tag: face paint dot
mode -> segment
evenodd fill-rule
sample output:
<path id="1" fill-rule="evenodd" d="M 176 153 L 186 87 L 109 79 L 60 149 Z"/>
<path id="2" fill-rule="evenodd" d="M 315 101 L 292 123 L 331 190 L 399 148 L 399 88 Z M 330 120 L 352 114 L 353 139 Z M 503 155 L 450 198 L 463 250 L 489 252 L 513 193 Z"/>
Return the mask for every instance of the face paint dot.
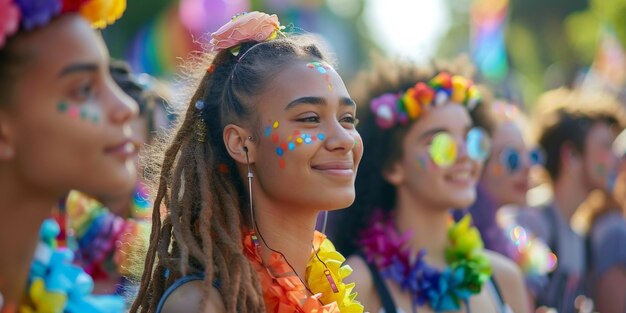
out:
<path id="1" fill-rule="evenodd" d="M 325 139 L 325 135 L 321 133 L 317 135 L 318 139 L 323 141 Z"/>
<path id="2" fill-rule="evenodd" d="M 279 127 L 279 123 L 280 122 L 276 121 L 274 122 L 272 127 L 275 129 Z"/>
<path id="3" fill-rule="evenodd" d="M 300 135 L 300 131 L 299 130 L 295 130 L 293 134 L 295 136 L 299 136 Z"/>
<path id="4" fill-rule="evenodd" d="M 62 102 L 58 104 L 57 107 L 60 112 L 66 112 L 68 108 L 68 104 L 64 102 Z"/>
<path id="5" fill-rule="evenodd" d="M 278 134 L 272 134 L 272 141 L 276 144 L 278 144 L 279 140 L 279 138 Z"/>
<path id="6" fill-rule="evenodd" d="M 287 137 L 287 141 L 291 141 L 293 137 L 291 135 Z"/>
<path id="7" fill-rule="evenodd" d="M 78 117 L 80 113 L 78 108 L 75 106 L 71 106 L 69 107 L 68 108 L 68 115 L 73 118 L 77 118 Z"/>
<path id="8" fill-rule="evenodd" d="M 317 67 L 318 72 L 322 74 L 326 74 L 327 72 L 325 68 L 321 67 Z"/>
<path id="9" fill-rule="evenodd" d="M 298 144 L 302 144 L 303 143 L 303 139 L 300 137 L 296 139 L 296 143 Z"/>
<path id="10" fill-rule="evenodd" d="M 289 142 L 288 145 L 288 150 L 294 150 L 296 145 L 292 142 Z"/>
<path id="11" fill-rule="evenodd" d="M 284 159 L 280 159 L 279 162 L 279 168 L 284 169 L 286 167 L 286 163 Z"/>
<path id="12" fill-rule="evenodd" d="M 312 142 L 312 139 L 309 137 L 308 137 L 304 139 L 304 143 L 309 144 L 313 143 Z"/>
<path id="13" fill-rule="evenodd" d="M 276 148 L 276 152 L 279 156 L 283 156 L 284 152 L 284 151 L 281 147 L 277 147 L 279 148 Z"/>
<path id="14" fill-rule="evenodd" d="M 280 146 L 283 150 L 283 151 L 288 149 L 287 144 L 288 143 L 282 142 Z"/>
<path id="15" fill-rule="evenodd" d="M 266 128 L 264 133 L 265 137 L 266 137 L 270 136 L 272 128 L 269 126 L 267 127 Z"/>

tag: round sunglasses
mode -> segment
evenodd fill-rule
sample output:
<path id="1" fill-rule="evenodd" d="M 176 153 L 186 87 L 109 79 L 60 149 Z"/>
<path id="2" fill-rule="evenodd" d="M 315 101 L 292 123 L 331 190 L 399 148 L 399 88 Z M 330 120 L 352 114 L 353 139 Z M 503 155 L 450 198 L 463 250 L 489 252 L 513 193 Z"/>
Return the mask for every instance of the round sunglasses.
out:
<path id="1" fill-rule="evenodd" d="M 453 136 L 448 132 L 443 131 L 435 134 L 432 139 L 428 152 L 430 157 L 435 164 L 440 167 L 449 167 L 457 160 L 458 154 L 459 146 Z M 491 147 L 490 139 L 486 131 L 478 127 L 474 127 L 467 133 L 465 143 L 468 155 L 472 160 L 483 161 L 487 159 L 489 155 Z"/>
<path id="2" fill-rule="evenodd" d="M 515 173 L 521 169 L 523 165 L 523 156 L 520 150 L 512 147 L 507 147 L 501 152 L 499 161 L 502 166 L 504 166 L 508 173 L 511 174 Z M 530 166 L 543 165 L 545 161 L 545 158 L 542 150 L 536 148 L 528 151 L 527 159 Z"/>

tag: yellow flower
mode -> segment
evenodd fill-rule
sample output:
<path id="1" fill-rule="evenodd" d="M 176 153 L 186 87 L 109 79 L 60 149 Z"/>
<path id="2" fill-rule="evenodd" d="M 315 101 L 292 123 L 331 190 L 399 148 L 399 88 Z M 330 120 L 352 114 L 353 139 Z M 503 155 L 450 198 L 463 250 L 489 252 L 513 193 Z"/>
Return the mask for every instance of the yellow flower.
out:
<path id="1" fill-rule="evenodd" d="M 416 98 L 415 97 L 415 92 L 413 88 L 410 88 L 404 95 L 402 101 L 404 102 L 406 110 L 408 115 L 411 120 L 415 119 L 419 116 L 421 109 L 420 105 Z"/>
<path id="2" fill-rule="evenodd" d="M 101 29 L 113 23 L 122 16 L 126 8 L 126 0 L 91 0 L 81 7 L 80 13 L 84 17 L 96 28 Z"/>
<path id="3" fill-rule="evenodd" d="M 36 278 L 31 285 L 28 292 L 30 304 L 22 305 L 20 308 L 20 313 L 51 313 L 62 312 L 65 307 L 67 299 L 65 295 L 61 293 L 50 292 L 46 290 L 44 281 L 40 278 Z"/>
<path id="4" fill-rule="evenodd" d="M 468 86 L 470 85 L 468 80 L 461 76 L 456 75 L 452 77 L 452 91 L 451 100 L 454 102 L 461 104 L 465 101 L 467 93 Z"/>
<path id="5" fill-rule="evenodd" d="M 334 246 L 323 234 L 316 232 L 314 242 L 314 246 L 320 246 L 317 255 L 313 253 L 307 265 L 306 271 L 307 283 L 314 294 L 321 293 L 320 300 L 324 303 L 328 304 L 333 302 L 337 303 L 340 312 L 345 313 L 362 313 L 364 308 L 356 299 L 357 293 L 352 293 L 355 283 L 346 284 L 342 281 L 352 273 L 352 269 L 347 265 L 342 265 L 345 259 L 335 248 Z M 327 277 L 327 273 L 331 276 L 337 288 L 337 292 L 334 291 Z"/>

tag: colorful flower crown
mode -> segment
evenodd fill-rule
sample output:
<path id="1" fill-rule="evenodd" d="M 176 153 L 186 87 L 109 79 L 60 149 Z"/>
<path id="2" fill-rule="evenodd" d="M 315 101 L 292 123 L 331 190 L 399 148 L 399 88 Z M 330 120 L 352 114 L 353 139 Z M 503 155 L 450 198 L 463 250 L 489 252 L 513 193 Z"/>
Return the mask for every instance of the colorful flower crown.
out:
<path id="1" fill-rule="evenodd" d="M 469 110 L 473 110 L 482 100 L 480 93 L 471 80 L 455 75 L 453 76 L 445 72 L 441 72 L 432 79 L 428 83 L 420 82 L 411 87 L 403 93 L 386 93 L 371 100 L 370 107 L 376 118 L 377 125 L 382 129 L 388 129 L 393 127 L 398 124 L 404 125 L 410 120 L 415 120 L 421 116 L 430 109 L 430 107 L 442 105 L 449 102 L 465 105 Z"/>
<path id="2" fill-rule="evenodd" d="M 126 0 L 38 0 L 0 0 L 0 49 L 4 46 L 7 38 L 18 31 L 19 29 L 30 30 L 36 27 L 43 26 L 56 16 L 65 13 L 78 12 L 94 26 L 92 27 L 101 29 L 114 22 L 121 17 L 126 8 Z"/>
<path id="3" fill-rule="evenodd" d="M 244 12 L 235 16 L 227 23 L 221 27 L 215 32 L 211 34 L 210 47 L 212 51 L 220 51 L 226 49 L 230 49 L 235 55 L 239 52 L 239 47 L 242 43 L 251 41 L 262 42 L 271 40 L 277 38 L 284 26 L 281 26 L 277 16 L 274 14 L 270 15 L 263 12 L 254 11 L 252 12 Z"/>

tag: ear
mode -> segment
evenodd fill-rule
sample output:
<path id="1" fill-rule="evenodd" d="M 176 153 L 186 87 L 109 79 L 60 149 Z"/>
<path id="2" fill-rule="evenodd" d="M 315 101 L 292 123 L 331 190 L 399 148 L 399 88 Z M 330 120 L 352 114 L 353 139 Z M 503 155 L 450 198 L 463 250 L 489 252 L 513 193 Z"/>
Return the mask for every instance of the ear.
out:
<path id="1" fill-rule="evenodd" d="M 223 139 L 227 150 L 230 156 L 237 162 L 243 164 L 247 164 L 246 149 L 248 150 L 248 158 L 251 165 L 255 162 L 256 146 L 251 139 L 252 133 L 248 130 L 234 124 L 229 124 L 224 128 L 223 135 Z"/>
<path id="2" fill-rule="evenodd" d="M 572 144 L 568 142 L 563 144 L 560 149 L 560 159 L 561 167 L 568 169 L 575 165 L 579 160 L 580 155 L 576 150 Z"/>
<path id="3" fill-rule="evenodd" d="M 405 178 L 405 174 L 403 169 L 399 163 L 398 160 L 391 165 L 384 168 L 382 174 L 384 179 L 392 185 L 397 186 L 401 185 L 404 182 Z"/>
<path id="4" fill-rule="evenodd" d="M 5 112 L 0 111 L 0 161 L 8 161 L 13 159 L 15 155 L 15 151 L 13 133 L 10 121 L 8 117 Z"/>

